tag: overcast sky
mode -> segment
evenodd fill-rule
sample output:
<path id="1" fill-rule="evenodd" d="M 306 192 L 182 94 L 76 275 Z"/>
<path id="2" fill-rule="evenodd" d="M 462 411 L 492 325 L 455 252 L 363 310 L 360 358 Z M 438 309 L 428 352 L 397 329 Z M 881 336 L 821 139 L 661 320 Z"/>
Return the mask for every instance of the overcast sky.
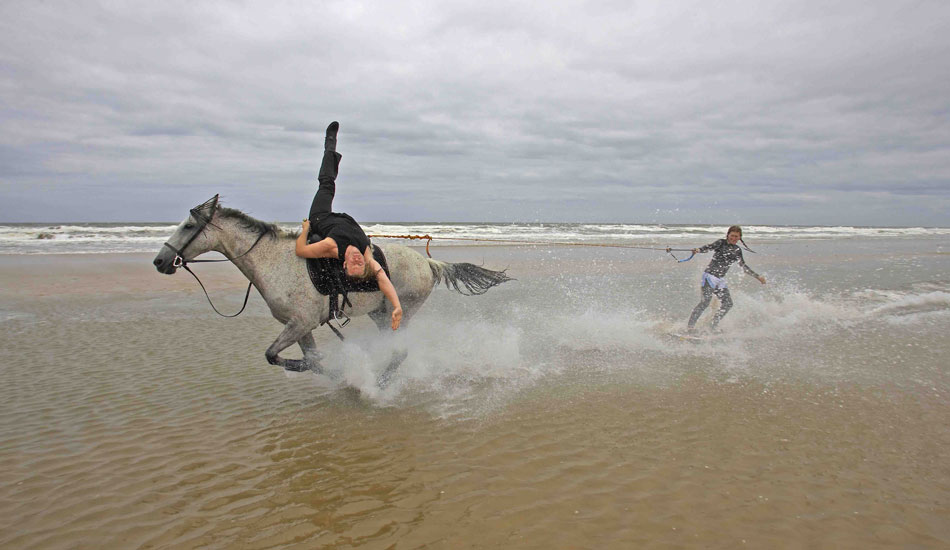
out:
<path id="1" fill-rule="evenodd" d="M 340 120 L 339 150 L 343 156 L 335 206 L 362 221 L 564 221 L 743 224 L 950 225 L 950 1 L 649 2 L 511 2 L 432 0 L 416 2 L 106 2 L 3 0 L 0 9 L 0 221 L 180 221 L 195 204 L 219 192 L 226 204 L 268 221 L 293 221 L 305 217 L 315 188 L 326 124 Z"/>

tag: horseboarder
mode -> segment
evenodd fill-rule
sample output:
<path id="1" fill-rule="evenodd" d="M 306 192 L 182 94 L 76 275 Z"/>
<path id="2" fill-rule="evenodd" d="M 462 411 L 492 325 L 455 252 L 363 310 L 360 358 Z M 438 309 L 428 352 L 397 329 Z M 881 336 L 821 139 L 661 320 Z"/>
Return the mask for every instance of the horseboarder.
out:
<path id="1" fill-rule="evenodd" d="M 404 314 L 394 287 L 382 266 L 374 259 L 369 238 L 355 220 L 347 214 L 332 212 L 332 203 L 335 193 L 335 181 L 342 156 L 336 152 L 336 138 L 340 123 L 334 121 L 327 127 L 324 154 L 318 177 L 319 185 L 311 206 L 308 219 L 303 221 L 301 233 L 297 239 L 295 249 L 296 255 L 303 258 L 330 258 L 338 260 L 340 269 L 348 277 L 359 280 L 375 280 L 384 296 L 392 303 L 391 328 L 396 331 Z M 308 245 L 311 232 L 311 222 L 313 233 L 324 238 Z"/>
<path id="2" fill-rule="evenodd" d="M 741 241 L 745 247 L 742 237 L 742 229 L 735 224 L 728 229 L 726 238 L 692 250 L 693 254 L 707 252 L 711 250 L 715 251 L 712 259 L 702 274 L 701 284 L 702 298 L 700 302 L 694 309 L 688 322 L 688 331 L 693 334 L 696 322 L 708 306 L 714 293 L 720 300 L 720 306 L 712 321 L 712 329 L 716 329 L 719 323 L 733 305 L 724 277 L 731 264 L 738 262 L 745 273 L 758 279 L 762 284 L 766 284 L 766 279 L 756 273 L 745 264 L 741 249 L 736 243 Z"/>

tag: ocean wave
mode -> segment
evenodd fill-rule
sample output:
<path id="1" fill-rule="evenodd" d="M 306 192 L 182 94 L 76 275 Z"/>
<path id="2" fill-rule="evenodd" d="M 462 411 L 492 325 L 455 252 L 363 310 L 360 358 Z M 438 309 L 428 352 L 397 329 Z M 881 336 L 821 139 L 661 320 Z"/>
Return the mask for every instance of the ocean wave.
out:
<path id="1" fill-rule="evenodd" d="M 366 223 L 363 230 L 379 239 L 405 235 L 427 235 L 444 247 L 469 244 L 492 245 L 519 244 L 589 244 L 596 243 L 637 246 L 694 246 L 710 242 L 723 236 L 724 226 L 716 225 L 613 224 L 525 223 Z M 176 223 L 117 223 L 11 224 L 0 224 L 0 254 L 106 253 L 111 252 L 153 252 L 175 231 Z M 757 243 L 860 238 L 936 238 L 950 236 L 950 228 L 825 226 L 754 226 L 746 226 L 746 233 L 754 235 Z M 300 224 L 279 222 L 278 227 L 289 232 L 298 231 Z M 418 241 L 403 240 L 407 244 L 418 244 Z"/>

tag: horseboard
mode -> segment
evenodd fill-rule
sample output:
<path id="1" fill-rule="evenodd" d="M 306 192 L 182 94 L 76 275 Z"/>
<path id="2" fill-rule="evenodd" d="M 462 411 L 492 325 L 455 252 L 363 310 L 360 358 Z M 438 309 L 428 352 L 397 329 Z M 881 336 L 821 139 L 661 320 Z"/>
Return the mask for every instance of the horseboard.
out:
<path id="1" fill-rule="evenodd" d="M 705 342 L 713 339 L 713 335 L 691 334 L 680 333 L 674 332 L 670 332 L 669 335 L 671 337 L 683 341 L 698 343 Z"/>

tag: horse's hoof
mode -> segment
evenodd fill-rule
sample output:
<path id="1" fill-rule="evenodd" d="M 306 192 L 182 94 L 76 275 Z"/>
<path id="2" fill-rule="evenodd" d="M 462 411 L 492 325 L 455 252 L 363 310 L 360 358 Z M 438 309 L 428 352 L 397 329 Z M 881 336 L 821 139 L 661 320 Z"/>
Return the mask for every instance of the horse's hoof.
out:
<path id="1" fill-rule="evenodd" d="M 387 371 L 380 374 L 377 378 L 377 386 L 381 389 L 385 389 L 392 381 L 394 371 Z"/>
<path id="2" fill-rule="evenodd" d="M 308 365 L 302 362 L 295 362 L 284 365 L 283 367 L 286 371 L 295 372 L 302 372 L 308 369 Z"/>
<path id="3" fill-rule="evenodd" d="M 298 360 L 293 360 L 282 366 L 286 371 L 293 372 L 301 372 L 310 371 L 316 374 L 324 374 L 321 365 Z"/>
<path id="4" fill-rule="evenodd" d="M 320 375 L 324 374 L 324 372 L 321 366 L 319 365 L 310 364 L 305 368 L 316 374 Z"/>

